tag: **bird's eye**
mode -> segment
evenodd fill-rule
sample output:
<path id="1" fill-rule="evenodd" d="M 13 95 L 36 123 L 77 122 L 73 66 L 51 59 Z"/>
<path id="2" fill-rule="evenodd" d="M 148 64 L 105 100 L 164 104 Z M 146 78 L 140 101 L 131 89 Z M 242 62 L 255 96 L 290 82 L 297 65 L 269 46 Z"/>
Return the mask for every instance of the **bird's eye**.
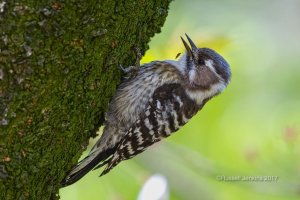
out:
<path id="1" fill-rule="evenodd" d="M 202 59 L 199 59 L 198 62 L 199 65 L 204 65 L 205 63 L 206 62 Z"/>

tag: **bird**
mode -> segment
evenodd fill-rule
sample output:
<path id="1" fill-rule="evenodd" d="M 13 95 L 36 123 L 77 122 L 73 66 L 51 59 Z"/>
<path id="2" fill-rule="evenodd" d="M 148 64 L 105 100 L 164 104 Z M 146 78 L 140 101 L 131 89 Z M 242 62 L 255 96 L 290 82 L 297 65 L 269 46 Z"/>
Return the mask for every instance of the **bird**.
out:
<path id="1" fill-rule="evenodd" d="M 185 34 L 189 44 L 181 37 L 185 50 L 178 60 L 170 60 L 154 61 L 138 66 L 132 66 L 125 69 L 126 73 L 135 74 L 127 78 L 119 85 L 109 104 L 102 135 L 92 148 L 87 156 L 71 169 L 62 182 L 62 186 L 67 186 L 76 182 L 93 169 L 97 169 L 106 165 L 100 176 L 107 174 L 113 168 L 122 161 L 130 159 L 146 150 L 148 147 L 168 137 L 183 126 L 211 99 L 219 94 L 226 88 L 230 81 L 231 77 L 231 72 L 229 64 L 222 56 L 212 49 L 204 47 L 199 49 L 189 36 Z"/>

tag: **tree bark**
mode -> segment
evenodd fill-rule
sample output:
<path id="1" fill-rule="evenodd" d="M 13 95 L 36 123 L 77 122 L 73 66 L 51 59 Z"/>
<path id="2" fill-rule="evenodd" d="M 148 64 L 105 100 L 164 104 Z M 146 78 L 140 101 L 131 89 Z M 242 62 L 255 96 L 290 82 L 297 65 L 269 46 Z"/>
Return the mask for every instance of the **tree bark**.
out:
<path id="1" fill-rule="evenodd" d="M 44 1 L 30 0 L 0 0 L 0 170 L 0 199 L 6 200 L 39 199 L 59 199 L 57 195 L 60 184 L 66 173 L 77 161 L 88 142 L 89 137 L 94 136 L 97 129 L 104 122 L 104 114 L 108 106 L 109 101 L 119 83 L 121 76 L 118 64 L 128 65 L 133 64 L 135 58 L 130 50 L 132 46 L 138 46 L 144 53 L 148 47 L 147 43 L 154 34 L 160 31 L 166 17 L 170 0 L 98 0 L 48 0 Z"/>

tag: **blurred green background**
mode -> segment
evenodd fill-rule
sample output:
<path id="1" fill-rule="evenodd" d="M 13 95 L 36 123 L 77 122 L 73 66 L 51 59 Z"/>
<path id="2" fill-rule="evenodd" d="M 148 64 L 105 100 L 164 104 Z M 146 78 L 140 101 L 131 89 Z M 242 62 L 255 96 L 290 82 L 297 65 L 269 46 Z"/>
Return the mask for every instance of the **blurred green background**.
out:
<path id="1" fill-rule="evenodd" d="M 80 200 L 84 199 L 93 200 L 131 200 L 136 199 L 141 188 L 149 176 L 156 173 L 160 173 L 166 177 L 170 190 L 170 200 L 196 200 L 200 199 L 233 200 L 269 200 L 300 199 L 300 63 L 300 0 L 257 0 L 249 1 L 227 0 L 220 0 L 182 1 L 178 0 L 171 3 L 168 17 L 161 33 L 155 36 L 150 43 L 150 48 L 141 62 L 145 63 L 154 60 L 175 59 L 176 54 L 185 50 L 179 37 L 187 33 L 199 47 L 208 47 L 214 49 L 226 58 L 231 66 L 233 76 L 231 82 L 225 92 L 212 100 L 186 125 L 174 135 L 133 159 L 123 162 L 108 174 L 100 178 L 101 169 L 91 172 L 75 184 L 60 190 L 61 200 Z M 220 176 L 228 179 L 232 176 L 275 176 L 280 178 L 276 181 L 239 181 L 219 180 Z M 95 140 L 91 140 L 89 151 Z"/>

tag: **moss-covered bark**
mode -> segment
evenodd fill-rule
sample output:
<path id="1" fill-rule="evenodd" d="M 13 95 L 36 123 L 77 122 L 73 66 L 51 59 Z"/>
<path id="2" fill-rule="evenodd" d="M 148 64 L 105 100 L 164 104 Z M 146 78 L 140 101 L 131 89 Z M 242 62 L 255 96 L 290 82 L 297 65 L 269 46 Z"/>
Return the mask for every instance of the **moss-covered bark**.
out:
<path id="1" fill-rule="evenodd" d="M 55 199 L 60 186 L 60 182 L 72 165 L 76 163 L 86 146 L 89 137 L 95 134 L 95 130 L 102 124 L 109 100 L 113 94 L 120 79 L 119 64 L 128 65 L 133 63 L 134 57 L 130 50 L 133 45 L 138 46 L 143 52 L 148 48 L 147 44 L 152 36 L 159 31 L 165 20 L 170 0 L 72 0 L 57 1 L 53 0 L 18 0 L 0 0 L 0 170 L 0 199 L 6 200 L 37 199 Z"/>

